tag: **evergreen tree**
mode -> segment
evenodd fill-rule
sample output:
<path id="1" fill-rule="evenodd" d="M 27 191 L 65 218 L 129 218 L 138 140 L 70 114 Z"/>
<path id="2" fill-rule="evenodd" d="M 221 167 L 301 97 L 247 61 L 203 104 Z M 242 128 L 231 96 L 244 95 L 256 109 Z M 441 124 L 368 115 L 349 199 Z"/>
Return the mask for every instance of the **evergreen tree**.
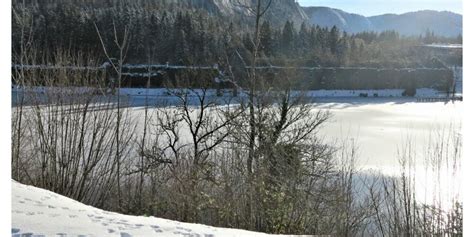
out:
<path id="1" fill-rule="evenodd" d="M 338 46 L 340 34 L 339 29 L 335 26 L 333 26 L 329 34 L 329 40 L 328 38 L 330 51 L 332 54 L 336 54 L 336 53 Z"/>
<path id="2" fill-rule="evenodd" d="M 294 41 L 295 35 L 294 30 L 294 26 L 293 22 L 289 21 L 287 21 L 283 29 L 281 39 L 281 49 L 284 54 L 289 55 L 293 54 L 294 46 Z"/>
<path id="3" fill-rule="evenodd" d="M 462 34 L 459 34 L 457 37 L 455 42 L 459 44 L 462 44 L 463 43 L 463 39 Z"/>
<path id="4" fill-rule="evenodd" d="M 261 32 L 260 37 L 261 35 L 261 42 L 260 47 L 261 45 L 261 52 L 262 50 L 265 54 L 265 55 L 269 56 L 273 54 L 273 48 L 274 46 L 272 32 L 270 24 L 268 21 L 264 21 L 262 25 Z"/>
<path id="5" fill-rule="evenodd" d="M 253 51 L 254 45 L 254 44 L 251 37 L 249 33 L 246 33 L 243 38 L 243 43 L 246 49 L 250 51 L 250 52 Z"/>
<path id="6" fill-rule="evenodd" d="M 310 33 L 307 27 L 305 22 L 304 21 L 301 25 L 300 30 L 298 36 L 298 43 L 297 45 L 299 49 L 300 53 L 304 54 L 310 51 L 310 44 L 311 40 Z"/>

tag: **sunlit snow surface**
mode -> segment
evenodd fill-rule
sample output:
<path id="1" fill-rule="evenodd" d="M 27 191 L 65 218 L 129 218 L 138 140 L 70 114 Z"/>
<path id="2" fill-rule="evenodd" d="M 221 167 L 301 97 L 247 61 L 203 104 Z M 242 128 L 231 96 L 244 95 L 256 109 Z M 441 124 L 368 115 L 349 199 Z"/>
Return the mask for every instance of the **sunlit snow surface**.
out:
<path id="1" fill-rule="evenodd" d="M 400 157 L 404 154 L 410 153 L 414 161 L 409 170 L 404 169 L 415 180 L 416 198 L 418 202 L 440 205 L 445 210 L 451 209 L 452 200 L 462 200 L 462 154 L 460 155 L 461 159 L 456 161 L 452 154 L 455 148 L 453 140 L 462 139 L 462 124 L 463 102 L 447 103 L 439 102 L 433 103 L 402 102 L 376 103 L 327 103 L 316 106 L 320 109 L 327 109 L 332 112 L 333 117 L 320 131 L 320 135 L 329 140 L 345 140 L 354 141 L 357 147 L 357 167 L 365 172 L 379 171 L 385 175 L 394 176 L 401 176 Z M 433 166 L 432 160 L 441 158 L 440 167 Z M 433 154 L 441 144 L 444 155 Z"/>
<path id="2" fill-rule="evenodd" d="M 426 46 L 424 47 L 438 48 L 455 49 L 462 49 L 463 47 L 463 45 L 461 44 L 428 44 L 423 46 Z"/>
<path id="3" fill-rule="evenodd" d="M 374 99 L 373 102 L 349 103 L 325 103 L 317 105 L 315 109 L 328 109 L 333 115 L 329 122 L 324 125 L 319 133 L 328 139 L 354 139 L 359 151 L 359 165 L 373 167 L 392 167 L 398 164 L 398 154 L 408 142 L 412 144 L 418 157 L 423 157 L 430 144 L 436 141 L 440 136 L 449 132 L 460 135 L 461 131 L 463 102 L 432 102 L 428 103 L 399 101 L 383 103 L 378 103 Z"/>
<path id="4" fill-rule="evenodd" d="M 184 223 L 153 217 L 129 216 L 106 211 L 85 205 L 76 201 L 43 189 L 25 185 L 12 181 L 12 236 L 18 237 L 25 236 L 35 237 L 56 236 L 60 237 L 79 236 L 96 236 L 100 237 L 109 236 L 129 237 L 134 236 L 198 236 L 202 237 L 221 236 L 270 236 L 265 234 L 234 229 L 218 228 L 197 224 Z"/>

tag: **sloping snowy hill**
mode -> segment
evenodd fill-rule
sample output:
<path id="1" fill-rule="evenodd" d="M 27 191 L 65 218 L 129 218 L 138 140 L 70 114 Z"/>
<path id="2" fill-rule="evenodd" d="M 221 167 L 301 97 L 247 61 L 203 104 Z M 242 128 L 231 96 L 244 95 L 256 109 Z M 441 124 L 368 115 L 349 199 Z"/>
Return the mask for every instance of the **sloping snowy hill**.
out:
<path id="1" fill-rule="evenodd" d="M 432 31 L 437 35 L 452 37 L 456 37 L 462 33 L 462 15 L 447 11 L 436 11 L 428 10 L 404 13 L 405 14 L 387 14 L 368 17 L 343 11 L 342 10 L 326 7 L 303 7 L 309 19 L 310 23 L 324 27 L 330 27 L 335 26 L 349 33 L 357 33 L 365 31 L 373 31 L 380 32 L 390 30 L 394 30 L 402 35 L 411 36 L 415 36 L 424 35 L 428 29 Z"/>
<path id="2" fill-rule="evenodd" d="M 12 180 L 12 236 L 18 237 L 23 236 L 37 237 L 56 236 L 60 237 L 79 236 L 83 237 L 88 236 L 118 236 L 122 237 L 141 236 L 191 236 L 195 237 L 240 236 L 270 236 L 266 234 L 234 229 L 218 228 L 197 224 L 183 223 L 159 218 L 151 217 L 130 216 L 106 211 L 89 206 L 52 192 L 31 186 L 24 185 Z"/>

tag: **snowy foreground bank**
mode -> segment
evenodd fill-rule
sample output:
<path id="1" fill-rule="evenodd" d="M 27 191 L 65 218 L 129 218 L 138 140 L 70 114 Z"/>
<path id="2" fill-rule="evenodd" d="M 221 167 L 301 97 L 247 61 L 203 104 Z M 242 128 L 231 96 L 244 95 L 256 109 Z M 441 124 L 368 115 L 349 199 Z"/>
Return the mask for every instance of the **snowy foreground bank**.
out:
<path id="1" fill-rule="evenodd" d="M 270 236 L 266 234 L 235 229 L 219 228 L 197 224 L 184 223 L 153 217 L 130 216 L 106 211 L 89 206 L 52 192 L 31 186 L 24 185 L 12 180 L 12 236 L 18 237 L 25 236 L 36 237 L 56 236 L 60 237 L 75 236 L 118 236 L 122 237 L 141 236 L 191 236 L 195 237 L 228 236 Z"/>

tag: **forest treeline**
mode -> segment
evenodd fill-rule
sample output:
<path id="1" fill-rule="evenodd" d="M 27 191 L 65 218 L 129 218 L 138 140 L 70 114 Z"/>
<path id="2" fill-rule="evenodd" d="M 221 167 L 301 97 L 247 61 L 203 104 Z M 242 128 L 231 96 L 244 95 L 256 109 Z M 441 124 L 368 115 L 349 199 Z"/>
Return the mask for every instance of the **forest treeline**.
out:
<path id="1" fill-rule="evenodd" d="M 126 63 L 165 63 L 182 65 L 195 64 L 217 64 L 238 63 L 241 59 L 232 59 L 236 52 L 248 63 L 253 49 L 251 20 L 247 16 L 235 17 L 227 17 L 214 14 L 204 10 L 187 5 L 185 1 L 180 4 L 167 1 L 59 1 L 55 0 L 36 2 L 15 0 L 13 4 L 12 37 L 12 53 L 20 51 L 20 44 L 27 38 L 34 38 L 34 47 L 38 48 L 38 62 L 44 61 L 46 57 L 53 57 L 51 53 L 59 49 L 92 54 L 97 60 L 96 64 L 106 61 L 98 35 L 98 30 L 106 42 L 114 42 L 114 29 L 120 33 L 127 29 L 131 36 L 127 52 Z M 289 20 L 283 26 L 266 18 L 262 24 L 259 54 L 259 63 L 278 65 L 294 64 L 305 66 L 379 66 L 395 68 L 400 67 L 442 67 L 439 61 L 433 59 L 433 54 L 420 53 L 417 46 L 432 43 L 462 43 L 462 37 L 448 38 L 434 35 L 428 28 L 426 33 L 417 37 L 404 37 L 394 31 L 348 34 L 335 27 L 330 28 L 316 26 L 305 23 L 298 25 Z M 442 54 L 450 63 L 461 64 L 461 57 L 459 53 L 455 55 Z M 114 54 L 115 47 L 109 47 L 110 54 Z M 26 22 L 30 26 L 29 30 L 24 28 Z"/>

